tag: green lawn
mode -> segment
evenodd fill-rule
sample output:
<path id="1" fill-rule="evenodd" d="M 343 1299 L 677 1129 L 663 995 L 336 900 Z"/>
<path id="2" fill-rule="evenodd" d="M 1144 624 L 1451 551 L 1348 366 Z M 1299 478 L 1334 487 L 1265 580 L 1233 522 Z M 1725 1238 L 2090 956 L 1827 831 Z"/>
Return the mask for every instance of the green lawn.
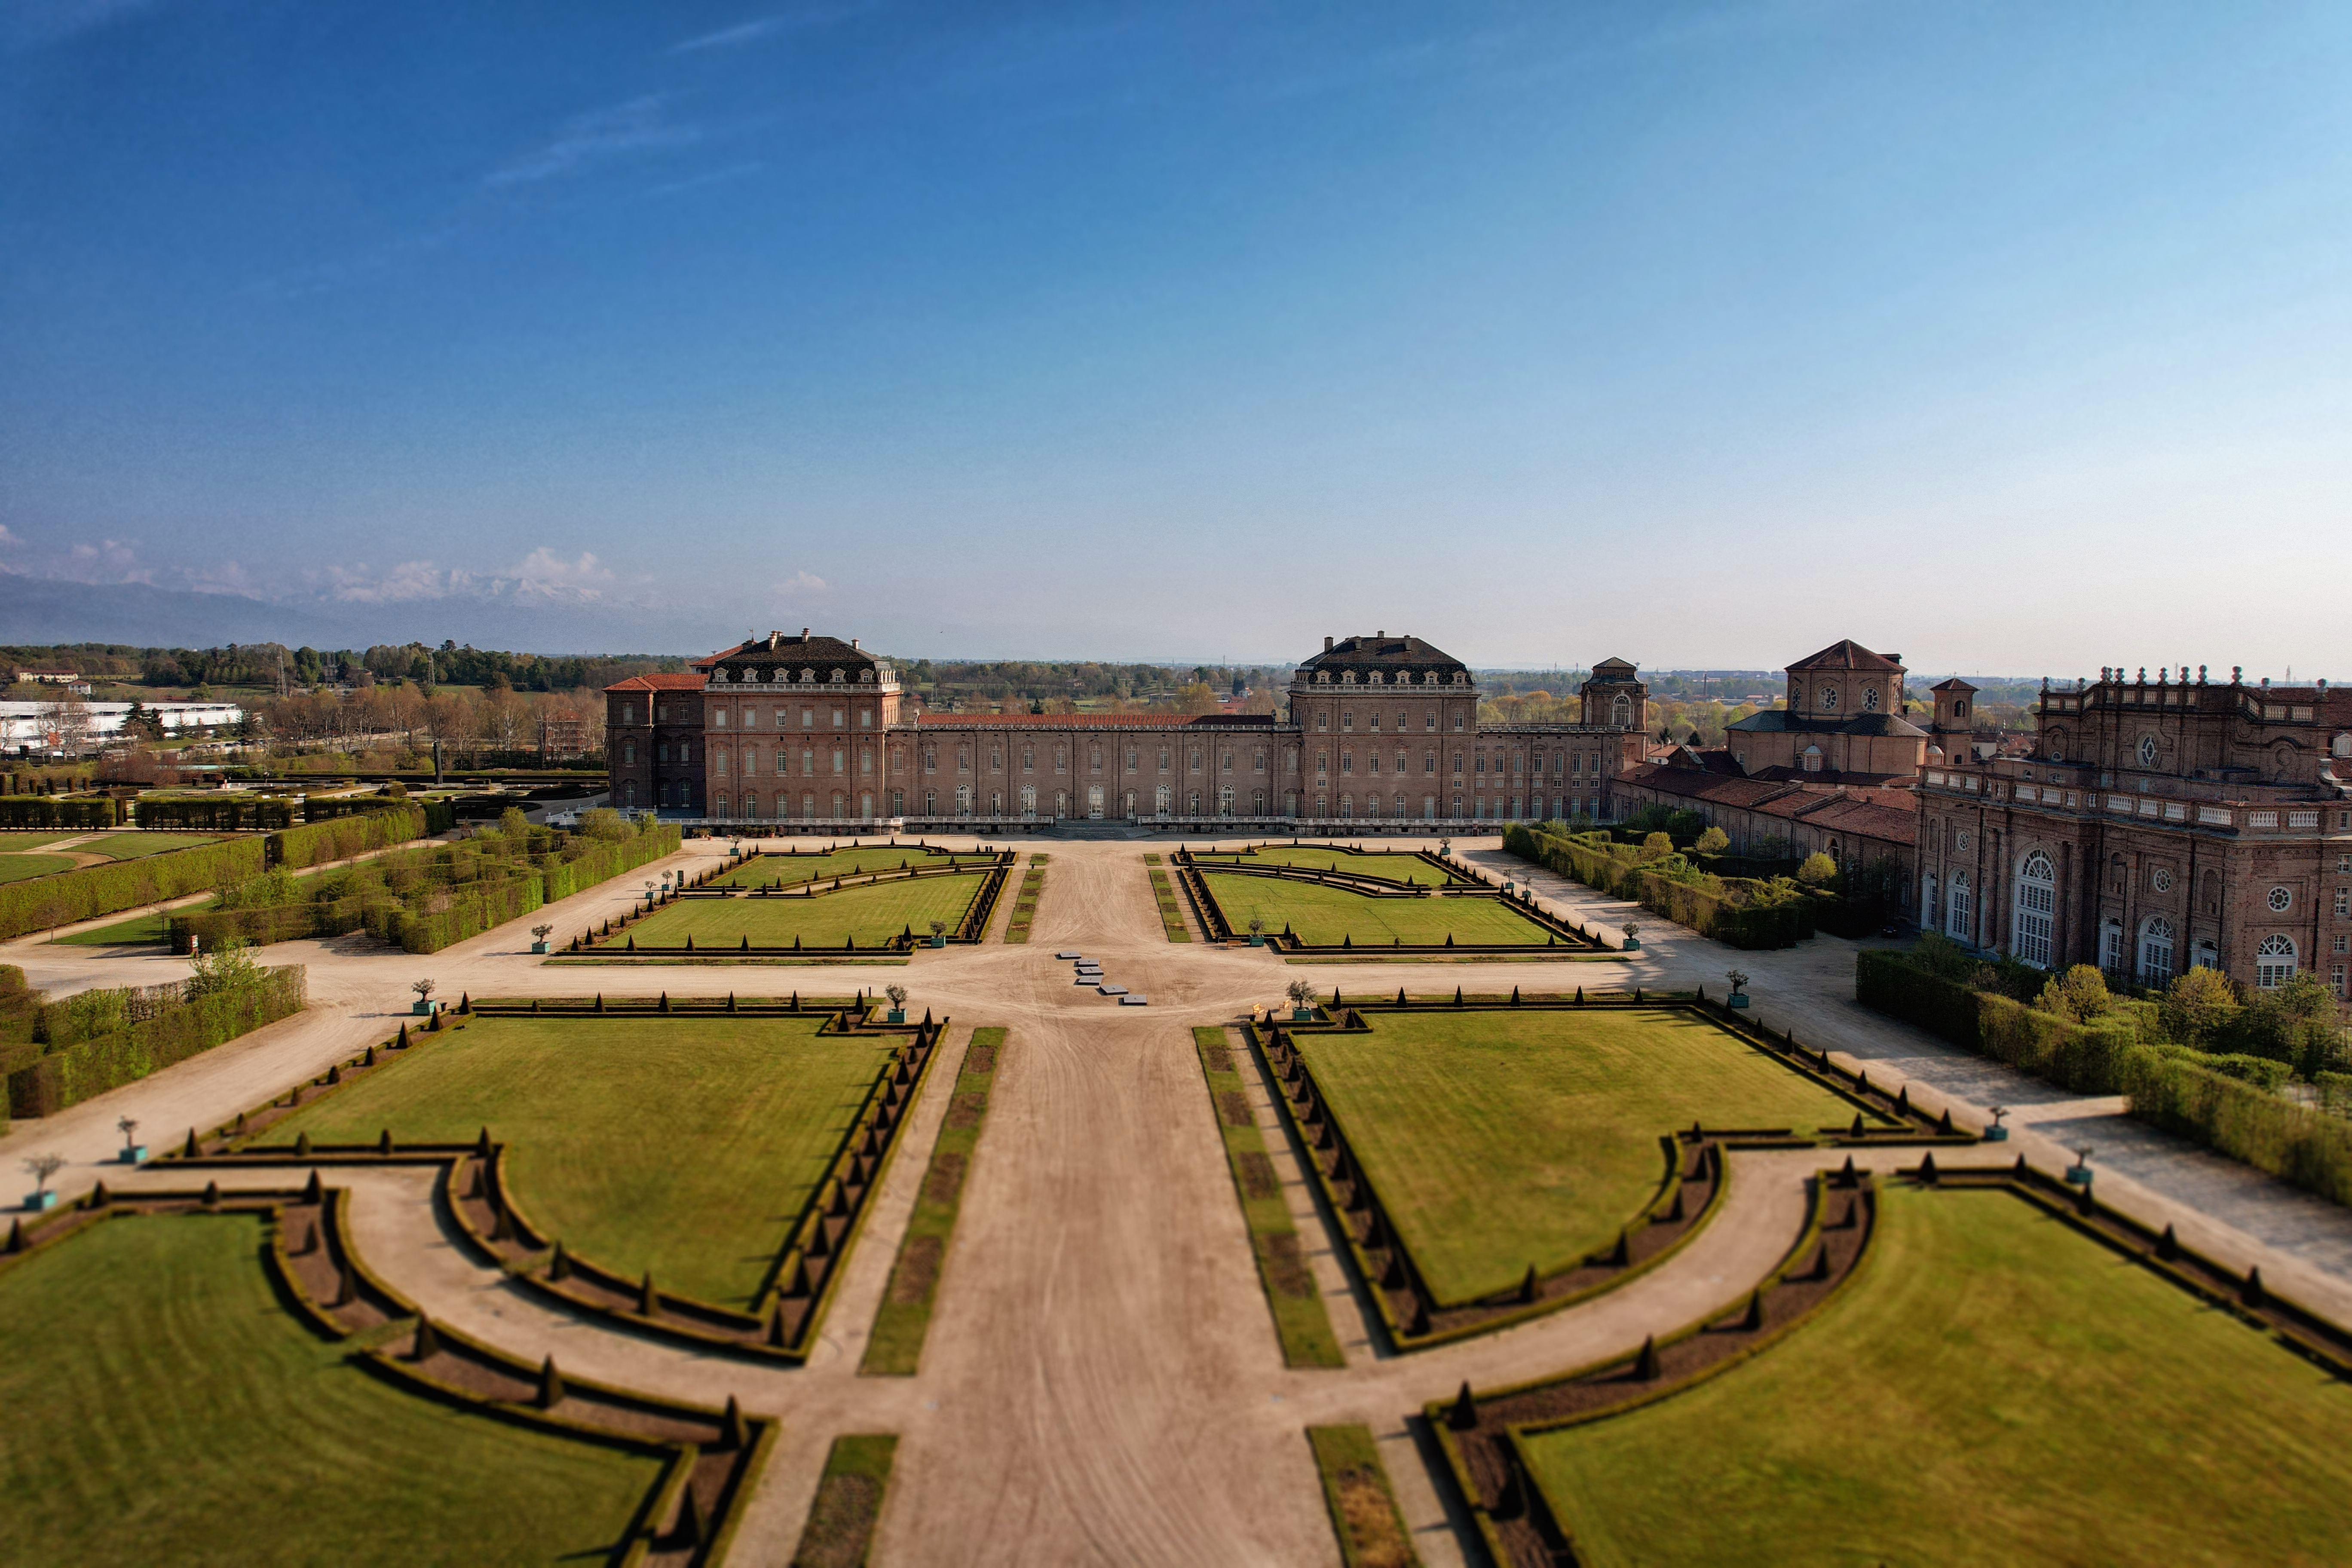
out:
<path id="1" fill-rule="evenodd" d="M 64 855 L 34 853 L 0 853 L 0 884 L 31 879 L 74 868 L 77 862 Z"/>
<path id="2" fill-rule="evenodd" d="M 678 945 L 690 934 L 698 947 L 734 947 L 748 934 L 753 945 L 790 946 L 796 936 L 807 945 L 837 946 L 852 936 L 859 947 L 879 947 L 909 927 L 919 936 L 929 936 L 929 922 L 936 918 L 954 931 L 983 883 L 982 875 L 961 875 L 904 879 L 819 892 L 810 897 L 683 899 L 627 928 L 640 946 Z M 627 937 L 615 934 L 614 945 L 625 945 Z"/>
<path id="3" fill-rule="evenodd" d="M 154 910 L 130 919 L 52 939 L 65 944 L 100 946 L 142 943 L 161 943 L 169 940 L 169 911 Z"/>
<path id="4" fill-rule="evenodd" d="M 113 860 L 126 860 L 215 843 L 226 836 L 217 834 L 130 831 L 102 833 L 73 847 L 76 850 L 103 855 Z"/>
<path id="5" fill-rule="evenodd" d="M 1658 1137 L 1699 1121 L 1717 1127 L 1790 1127 L 1803 1132 L 1851 1122 L 1855 1108 L 1759 1051 L 1684 1012 L 1573 1012 L 1370 1015 L 1370 1033 L 1302 1032 L 1295 1036 L 1432 1290 L 1442 1300 L 1464 1300 L 1516 1284 L 1529 1262 L 1548 1275 L 1607 1245 L 1648 1198 L 1664 1171 Z"/>
<path id="6" fill-rule="evenodd" d="M 907 868 L 938 868 L 952 865 L 983 867 L 993 863 L 996 857 L 978 855 L 944 856 L 909 847 L 866 847 L 816 854 L 763 854 L 717 877 L 705 886 L 752 888 L 780 883 L 790 888 L 812 880 Z"/>
<path id="7" fill-rule="evenodd" d="M 0 829 L 0 854 L 10 854 L 40 847 L 47 845 L 89 835 L 94 830 L 84 828 L 27 830 Z"/>
<path id="8" fill-rule="evenodd" d="M 1444 942 L 1450 933 L 1457 943 L 1508 943 L 1546 947 L 1552 934 L 1497 898 L 1373 898 L 1347 889 L 1274 879 L 1208 871 L 1202 876 L 1235 932 L 1244 931 L 1253 914 L 1265 919 L 1269 935 L 1288 928 L 1307 945 L 1339 945 L 1345 937 L 1358 946 Z"/>
<path id="9" fill-rule="evenodd" d="M 1254 854 L 1228 851 L 1194 851 L 1193 859 L 1203 867 L 1217 864 L 1295 866 L 1308 869 L 1339 871 L 1430 888 L 1451 880 L 1458 884 L 1468 880 L 1452 873 L 1443 873 L 1415 854 L 1397 851 L 1360 851 L 1341 847 L 1301 845 L 1260 847 Z"/>
<path id="10" fill-rule="evenodd" d="M 1575 1536 L 1580 1561 L 1596 1564 L 1790 1561 L 1852 1564 L 2341 1563 L 2352 1536 L 2352 1388 L 2005 1193 L 1905 1187 L 1885 1194 L 1882 1226 L 1861 1275 L 1811 1322 L 1752 1362 L 1648 1407 L 1531 1438 L 1528 1449 L 1541 1487 Z"/>
<path id="11" fill-rule="evenodd" d="M 472 1415 L 394 1388 L 345 1362 L 346 1349 L 310 1334 L 276 1300 L 258 1257 L 265 1232 L 254 1215 L 119 1218 L 35 1256 L 0 1278 L 0 1558 L 24 1563 L 319 1563 L 603 1562 L 656 1479 L 658 1461 Z"/>
<path id="12" fill-rule="evenodd" d="M 373 1142 L 387 1127 L 400 1142 L 470 1142 L 483 1125 L 509 1145 L 509 1178 L 524 1212 L 544 1231 L 593 1259 L 632 1277 L 650 1268 L 661 1288 L 729 1305 L 749 1305 L 893 1041 L 816 1036 L 821 1019 L 485 1017 L 441 1037 L 271 1128 L 272 1145 L 306 1131 L 318 1142 Z"/>

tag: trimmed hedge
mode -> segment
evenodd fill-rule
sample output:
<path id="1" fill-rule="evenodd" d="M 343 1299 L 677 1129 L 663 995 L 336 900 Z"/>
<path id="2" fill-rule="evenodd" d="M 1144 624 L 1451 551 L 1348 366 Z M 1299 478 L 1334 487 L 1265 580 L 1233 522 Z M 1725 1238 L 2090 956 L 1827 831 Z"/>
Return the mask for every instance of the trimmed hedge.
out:
<path id="1" fill-rule="evenodd" d="M 2337 1204 L 2352 1204 L 2352 1123 L 2200 1065 L 2186 1050 L 2141 1047 L 2126 1052 L 2118 1076 L 2135 1118 L 2247 1163 Z"/>
<path id="2" fill-rule="evenodd" d="M 415 805 L 396 801 L 366 811 L 314 821 L 301 826 L 292 826 L 270 835 L 270 863 L 294 868 L 312 867 L 413 840 L 427 833 L 425 813 Z"/>
<path id="3" fill-rule="evenodd" d="M 2078 1025 L 1933 974 L 1897 952 L 1876 951 L 1857 954 L 1856 997 L 1864 1005 L 1907 1021 L 1972 1053 L 1999 1060 L 2082 1094 L 2123 1094 L 2132 1117 L 2246 1163 L 2338 1204 L 2352 1204 L 2352 1121 L 2285 1099 L 2278 1092 L 2292 1072 L 2287 1063 L 2243 1055 L 2210 1055 L 2184 1046 L 2140 1041 L 2150 1008 L 2128 1005 L 2095 1024 Z M 2323 1100 L 2332 1100 L 2331 1086 L 2322 1083 Z"/>
<path id="4" fill-rule="evenodd" d="M 1759 898 L 1757 891 L 1766 884 L 1722 878 L 1722 891 L 1665 874 L 1604 832 L 1562 837 L 1515 824 L 1505 831 L 1504 847 L 1513 854 L 1608 894 L 1634 901 L 1662 917 L 1738 949 L 1761 950 L 1789 947 L 1814 934 L 1818 900 L 1808 898 Z"/>
<path id="5" fill-rule="evenodd" d="M 542 863 L 543 902 L 552 903 L 679 850 L 682 831 L 673 824 L 643 830 L 628 840 L 573 839 L 571 844 L 582 847 L 577 854 Z"/>
<path id="6" fill-rule="evenodd" d="M 253 986 L 160 1007 L 135 1023 L 64 1045 L 52 1045 L 39 1058 L 7 1073 L 9 1114 L 15 1118 L 49 1115 L 108 1090 L 133 1081 L 303 1009 L 307 976 L 299 965 L 264 970 Z"/>
<path id="7" fill-rule="evenodd" d="M 259 837 L 244 837 L 136 858 L 64 871 L 47 877 L 0 886 L 0 940 L 250 879 L 264 869 L 265 841 Z"/>
<path id="8" fill-rule="evenodd" d="M 283 799 L 227 796 L 142 798 L 133 805 L 137 826 L 149 831 L 264 831 L 288 827 L 294 822 L 294 804 Z"/>
<path id="9" fill-rule="evenodd" d="M 2138 1028 L 2129 1014 L 2092 1025 L 2077 1025 L 1998 994 L 1979 991 L 1932 973 L 1892 951 L 1867 951 L 1857 954 L 1856 999 L 1864 1006 L 1903 1019 L 1971 1053 L 1995 1059 L 2084 1094 L 2120 1093 L 2117 1075 L 2120 1054 L 2138 1042 Z"/>
<path id="10" fill-rule="evenodd" d="M 22 795 L 0 797 L 0 828 L 105 827 L 116 826 L 121 819 L 117 801 L 106 796 L 66 797 Z"/>

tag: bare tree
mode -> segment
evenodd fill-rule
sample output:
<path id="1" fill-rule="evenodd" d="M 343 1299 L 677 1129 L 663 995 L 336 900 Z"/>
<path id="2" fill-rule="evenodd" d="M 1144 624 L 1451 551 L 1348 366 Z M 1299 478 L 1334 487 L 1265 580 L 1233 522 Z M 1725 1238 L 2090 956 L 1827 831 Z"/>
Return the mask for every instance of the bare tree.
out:
<path id="1" fill-rule="evenodd" d="M 54 1152 L 47 1152 L 27 1157 L 22 1161 L 23 1168 L 37 1178 L 36 1196 L 37 1201 L 46 1191 L 47 1182 L 68 1163 L 64 1155 Z"/>

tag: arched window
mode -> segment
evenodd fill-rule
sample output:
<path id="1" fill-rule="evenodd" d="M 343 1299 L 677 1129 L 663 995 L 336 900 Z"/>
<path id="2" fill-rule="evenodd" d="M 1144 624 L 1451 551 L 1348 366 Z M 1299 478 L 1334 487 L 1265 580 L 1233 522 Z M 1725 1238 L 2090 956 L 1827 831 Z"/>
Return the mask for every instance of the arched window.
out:
<path id="1" fill-rule="evenodd" d="M 2046 970 L 2053 965 L 2055 898 L 2053 866 L 2045 853 L 2035 849 L 2025 858 L 2018 871 L 2012 953 L 2021 961 Z"/>
<path id="2" fill-rule="evenodd" d="M 1972 889 L 1968 873 L 1961 871 L 1953 873 L 1948 900 L 1946 933 L 1961 942 L 1973 944 L 1974 939 Z"/>
<path id="3" fill-rule="evenodd" d="M 2175 972 L 2175 934 L 2173 925 L 2158 915 L 2145 921 L 2141 930 L 2138 978 L 2142 984 L 2150 987 L 2158 987 L 2168 984 Z"/>
<path id="4" fill-rule="evenodd" d="M 2256 950 L 2256 985 L 2262 988 L 2274 988 L 2292 979 L 2297 971 L 2297 948 L 2292 938 L 2282 933 L 2264 939 Z"/>
<path id="5" fill-rule="evenodd" d="M 1956 700 L 1953 705 L 1953 711 L 1956 719 L 1966 719 L 1969 715 L 1969 703 L 1966 699 Z"/>
<path id="6" fill-rule="evenodd" d="M 1923 931 L 1933 931 L 1937 928 L 1938 919 L 1937 897 L 1939 889 L 1937 877 L 1930 871 L 1923 876 L 1921 887 L 1920 926 Z"/>
<path id="7" fill-rule="evenodd" d="M 1630 698 L 1622 693 L 1614 697 L 1612 707 L 1612 721 L 1614 726 L 1621 729 L 1630 727 L 1632 721 L 1632 709 Z"/>
<path id="8" fill-rule="evenodd" d="M 1801 764 L 1803 772 L 1817 773 L 1822 770 L 1823 763 L 1823 754 L 1818 746 L 1809 745 L 1801 756 Z"/>
<path id="9" fill-rule="evenodd" d="M 2101 967 L 2110 973 L 2119 975 L 2124 973 L 2126 965 L 2126 940 L 2124 929 L 2119 921 L 2109 918 L 2102 927 Z"/>
<path id="10" fill-rule="evenodd" d="M 2336 735 L 2331 742 L 2330 750 L 2332 755 L 2340 758 L 2352 758 L 2352 732 L 2346 732 Z"/>

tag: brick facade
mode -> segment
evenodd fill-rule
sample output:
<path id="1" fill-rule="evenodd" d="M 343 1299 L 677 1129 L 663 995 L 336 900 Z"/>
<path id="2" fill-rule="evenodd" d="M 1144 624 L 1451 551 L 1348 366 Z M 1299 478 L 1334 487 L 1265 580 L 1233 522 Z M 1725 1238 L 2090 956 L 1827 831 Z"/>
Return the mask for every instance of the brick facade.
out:
<path id="1" fill-rule="evenodd" d="M 2044 691 L 2037 706 L 2038 742 L 2032 756 L 1988 760 L 1930 758 L 1920 791 L 1921 922 L 1966 942 L 2045 966 L 2095 963 L 2118 979 L 2155 986 L 2195 963 L 2219 969 L 2247 986 L 2273 985 L 2299 968 L 2315 970 L 2343 997 L 2352 952 L 2352 697 L 2339 690 L 2171 679 L 2167 669 L 2153 682 L 2109 669 L 2095 682 Z"/>
<path id="2" fill-rule="evenodd" d="M 905 699 L 895 668 L 855 642 L 803 633 L 797 639 L 775 633 L 697 662 L 697 675 L 635 678 L 609 689 L 615 802 L 718 820 L 846 824 L 885 819 L 1013 822 L 1065 818 L 1388 822 L 1500 821 L 1608 811 L 1609 782 L 1640 760 L 1647 696 L 1632 665 L 1605 660 L 1585 689 L 1585 707 L 1628 721 L 1480 729 L 1477 685 L 1466 666 L 1414 637 L 1334 638 L 1296 670 L 1289 715 L 1013 714 L 922 713 Z M 670 705 L 693 714 L 691 733 L 660 729 L 646 715 L 656 687 L 663 682 Z M 691 802 L 681 801 L 685 773 L 659 773 L 677 756 L 694 756 Z"/>

